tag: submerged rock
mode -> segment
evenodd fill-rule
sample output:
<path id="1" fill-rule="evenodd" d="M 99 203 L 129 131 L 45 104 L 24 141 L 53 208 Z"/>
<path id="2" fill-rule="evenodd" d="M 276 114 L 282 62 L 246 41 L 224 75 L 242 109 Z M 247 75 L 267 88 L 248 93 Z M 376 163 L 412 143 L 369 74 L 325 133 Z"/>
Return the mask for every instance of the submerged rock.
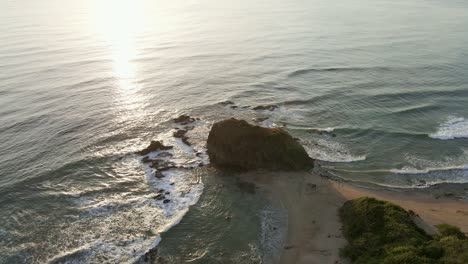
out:
<path id="1" fill-rule="evenodd" d="M 253 183 L 242 181 L 238 181 L 237 184 L 238 187 L 241 191 L 252 194 L 255 194 L 256 190 L 256 185 Z"/>
<path id="2" fill-rule="evenodd" d="M 164 174 L 160 173 L 162 172 L 157 171 L 154 173 L 154 177 L 160 179 L 165 177 Z"/>
<path id="3" fill-rule="evenodd" d="M 220 102 L 219 104 L 224 106 L 233 105 L 234 105 L 234 102 L 228 100 L 226 101 Z"/>
<path id="4" fill-rule="evenodd" d="M 266 110 L 273 111 L 278 108 L 280 107 L 276 105 L 260 105 L 255 107 L 254 106 L 253 110 Z"/>
<path id="5" fill-rule="evenodd" d="M 166 198 L 165 197 L 162 193 L 158 193 L 155 197 L 154 195 L 154 199 L 158 200 L 162 200 Z"/>
<path id="6" fill-rule="evenodd" d="M 168 152 L 162 152 L 160 153 L 156 156 L 161 157 L 171 157 L 174 155 Z"/>
<path id="7" fill-rule="evenodd" d="M 171 149 L 174 147 L 172 146 L 168 146 L 162 145 L 164 144 L 159 141 L 151 141 L 150 145 L 146 148 L 140 151 L 137 151 L 136 154 L 143 155 L 149 154 L 151 152 L 162 150 L 166 150 Z"/>
<path id="8" fill-rule="evenodd" d="M 211 163 L 214 167 L 227 168 L 241 170 L 263 169 L 296 170 L 301 170 L 309 168 L 313 166 L 313 161 L 308 155 L 302 146 L 297 142 L 284 130 L 277 128 L 266 128 L 252 125 L 243 120 L 239 120 L 232 118 L 214 124 L 209 134 L 207 143 L 208 153 Z"/>

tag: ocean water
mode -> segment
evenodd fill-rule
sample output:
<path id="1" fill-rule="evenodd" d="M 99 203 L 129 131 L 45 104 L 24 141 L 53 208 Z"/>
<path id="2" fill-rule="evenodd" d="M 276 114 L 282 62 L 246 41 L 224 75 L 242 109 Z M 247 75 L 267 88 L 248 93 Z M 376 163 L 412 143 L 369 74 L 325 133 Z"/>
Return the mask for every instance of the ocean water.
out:
<path id="1" fill-rule="evenodd" d="M 283 127 L 300 139 L 325 174 L 352 182 L 400 188 L 423 188 L 442 183 L 465 184 L 468 180 L 468 2 L 459 0 L 438 1 L 430 0 L 245 1 L 73 0 L 0 0 L 0 263 L 137 263 L 146 251 L 159 243 L 163 254 L 174 263 L 188 262 L 199 263 L 269 263 L 281 242 L 281 232 L 271 232 L 273 226 L 285 226 L 284 212 L 270 204 L 261 194 L 248 194 L 238 191 L 233 180 L 198 164 L 209 163 L 204 153 L 204 143 L 211 123 L 232 116 L 247 119 L 268 117 L 261 125 Z M 170 170 L 162 180 L 154 178 L 153 173 L 135 153 L 157 139 L 174 146 L 172 161 L 182 166 L 198 168 Z M 189 133 L 193 146 L 188 146 L 171 136 L 177 127 L 171 120 L 182 113 L 200 118 Z M 280 107 L 274 111 L 253 111 L 252 106 L 274 103 Z M 160 189 L 170 192 L 167 205 L 153 198 Z M 236 107 L 219 103 L 227 100 L 234 102 Z M 238 216 L 226 221 L 230 213 Z"/>

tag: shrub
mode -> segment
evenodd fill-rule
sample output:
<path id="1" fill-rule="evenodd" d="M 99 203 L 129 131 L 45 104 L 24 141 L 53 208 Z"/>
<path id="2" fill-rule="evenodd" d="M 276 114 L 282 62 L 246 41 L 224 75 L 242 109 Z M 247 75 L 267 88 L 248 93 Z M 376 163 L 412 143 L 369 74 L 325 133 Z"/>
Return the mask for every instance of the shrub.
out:
<path id="1" fill-rule="evenodd" d="M 436 226 L 441 236 L 454 236 L 460 239 L 464 239 L 466 238 L 464 234 L 458 227 L 447 224 L 440 224 Z"/>
<path id="2" fill-rule="evenodd" d="M 441 235 L 432 237 L 428 235 L 413 222 L 411 213 L 394 204 L 367 197 L 348 201 L 340 208 L 340 215 L 343 225 L 343 232 L 349 243 L 342 251 L 342 255 L 351 259 L 352 263 L 365 264 L 383 263 L 388 264 L 434 264 L 438 263 L 445 264 L 455 264 L 468 263 L 468 240 L 462 232 L 456 227 L 445 224 L 437 226 Z"/>

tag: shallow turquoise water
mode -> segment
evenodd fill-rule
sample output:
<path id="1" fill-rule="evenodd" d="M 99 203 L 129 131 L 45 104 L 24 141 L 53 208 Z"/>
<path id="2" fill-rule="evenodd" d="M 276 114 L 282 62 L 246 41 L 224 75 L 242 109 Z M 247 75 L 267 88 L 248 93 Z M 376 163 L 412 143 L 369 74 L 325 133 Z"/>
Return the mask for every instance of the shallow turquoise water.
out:
<path id="1" fill-rule="evenodd" d="M 178 180 L 173 192 L 191 191 L 188 197 L 175 197 L 171 207 L 165 207 L 151 199 L 159 187 L 133 152 L 143 147 L 152 139 L 161 139 L 174 144 L 171 132 L 175 127 L 168 121 L 183 112 L 202 118 L 192 136 L 196 151 L 202 151 L 204 138 L 211 123 L 224 117 L 236 116 L 248 119 L 264 115 L 270 117 L 264 125 L 283 125 L 302 141 L 327 174 L 358 182 L 408 188 L 421 188 L 443 182 L 468 183 L 468 47 L 468 4 L 464 1 L 370 1 L 366 0 L 310 1 L 179 1 L 75 0 L 15 1 L 1 0 L 0 6 L 0 195 L 0 263 L 40 263 L 50 261 L 105 262 L 131 262 L 158 240 L 158 233 L 177 220 L 200 195 L 203 184 L 191 185 L 196 172 L 170 176 Z M 252 111 L 247 107 L 265 103 L 281 105 L 277 111 L 264 113 Z M 254 235 L 246 239 L 254 248 L 259 245 L 261 220 L 255 219 Z M 191 151 L 179 145 L 176 155 L 181 163 L 192 162 Z M 241 107 L 234 109 L 217 104 L 229 99 Z M 203 209 L 198 209 L 186 219 L 202 217 Z M 237 202 L 232 208 L 243 211 L 246 205 Z M 174 229 L 175 240 L 185 232 Z"/>

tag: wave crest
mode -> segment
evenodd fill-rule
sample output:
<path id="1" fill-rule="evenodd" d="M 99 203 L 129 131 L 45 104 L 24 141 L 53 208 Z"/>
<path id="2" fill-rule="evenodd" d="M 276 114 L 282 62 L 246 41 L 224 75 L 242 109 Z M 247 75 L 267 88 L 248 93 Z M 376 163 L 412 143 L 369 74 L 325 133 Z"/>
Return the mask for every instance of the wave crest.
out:
<path id="1" fill-rule="evenodd" d="M 459 138 L 468 138 L 468 120 L 462 117 L 450 117 L 447 121 L 439 126 L 438 131 L 429 135 L 431 138 L 443 140 L 449 140 Z"/>

